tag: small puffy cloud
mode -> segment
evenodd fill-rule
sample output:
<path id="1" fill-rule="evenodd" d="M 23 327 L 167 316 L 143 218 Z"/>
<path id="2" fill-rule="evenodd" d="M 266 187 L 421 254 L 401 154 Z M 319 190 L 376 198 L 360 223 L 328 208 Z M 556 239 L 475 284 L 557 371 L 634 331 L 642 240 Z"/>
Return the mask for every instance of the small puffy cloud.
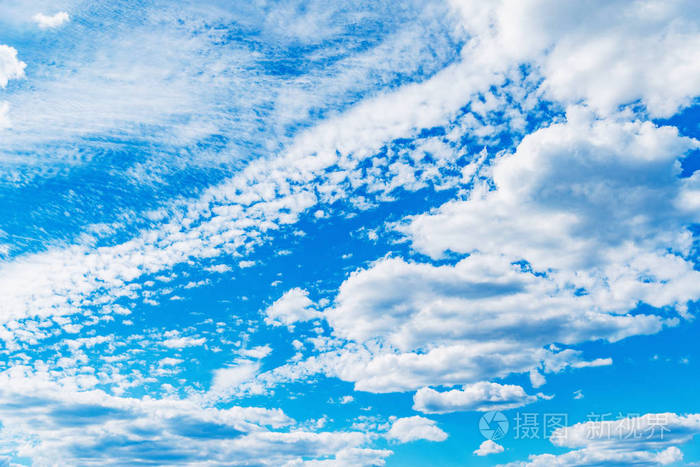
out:
<path id="1" fill-rule="evenodd" d="M 19 79 L 24 77 L 24 70 L 27 64 L 17 59 L 17 50 L 12 47 L 4 45 L 0 45 L 0 88 L 5 88 L 11 79 Z"/>
<path id="2" fill-rule="evenodd" d="M 38 25 L 40 29 L 52 29 L 61 26 L 69 21 L 70 17 L 68 13 L 64 12 L 59 12 L 51 16 L 40 13 L 36 14 L 33 18 L 34 22 Z"/>
<path id="3" fill-rule="evenodd" d="M 486 456 L 492 454 L 496 454 L 504 451 L 504 447 L 495 442 L 491 440 L 485 440 L 479 447 L 479 448 L 472 453 L 478 456 Z"/>
<path id="4" fill-rule="evenodd" d="M 446 440 L 448 435 L 438 427 L 435 421 L 421 416 L 413 416 L 395 420 L 386 435 L 388 439 L 395 440 L 404 443 L 420 440 L 436 441 L 438 442 Z"/>
<path id="5" fill-rule="evenodd" d="M 538 370 L 534 368 L 530 370 L 529 375 L 530 382 L 533 387 L 536 388 L 540 387 L 546 384 L 546 379 Z"/>
<path id="6" fill-rule="evenodd" d="M 308 297 L 308 291 L 300 288 L 293 288 L 285 293 L 283 296 L 266 309 L 265 314 L 265 323 L 275 326 L 285 325 L 290 326 L 297 322 L 313 320 L 322 316 L 313 306 L 313 302 Z"/>
<path id="7" fill-rule="evenodd" d="M 231 271 L 231 267 L 225 264 L 217 264 L 205 268 L 206 271 L 217 273 L 223 273 Z"/>
<path id="8" fill-rule="evenodd" d="M 180 348 L 199 346 L 203 345 L 206 341 L 205 337 L 199 338 L 195 338 L 187 336 L 181 337 L 172 337 L 165 340 L 161 342 L 162 345 L 169 348 L 182 349 Z"/>
<path id="9" fill-rule="evenodd" d="M 613 364 L 612 358 L 600 358 L 590 361 L 582 361 L 571 364 L 573 368 L 587 368 L 592 367 L 609 366 Z"/>
<path id="10" fill-rule="evenodd" d="M 178 358 L 169 357 L 165 357 L 159 361 L 159 365 L 162 367 L 169 366 L 174 366 L 178 365 L 183 362 L 183 360 Z"/>
<path id="11" fill-rule="evenodd" d="M 414 410 L 426 413 L 445 413 L 461 411 L 476 411 L 505 410 L 523 406 L 536 401 L 538 397 L 526 394 L 522 387 L 515 385 L 505 385 L 488 382 L 479 382 L 474 384 L 464 386 L 462 389 L 456 389 L 444 392 L 439 392 L 427 387 L 419 389 L 414 396 Z"/>
<path id="12" fill-rule="evenodd" d="M 263 346 L 258 346 L 248 349 L 242 349 L 239 353 L 244 356 L 256 359 L 262 359 L 268 355 L 272 352 L 272 348 L 268 345 L 261 345 Z"/>

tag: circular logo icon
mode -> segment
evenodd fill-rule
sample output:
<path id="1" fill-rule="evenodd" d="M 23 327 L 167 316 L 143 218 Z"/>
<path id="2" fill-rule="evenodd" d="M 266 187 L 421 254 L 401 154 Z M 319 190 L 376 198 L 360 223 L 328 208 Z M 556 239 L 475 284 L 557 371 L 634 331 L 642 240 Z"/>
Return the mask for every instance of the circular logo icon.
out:
<path id="1" fill-rule="evenodd" d="M 509 427 L 509 423 L 506 417 L 501 412 L 491 411 L 484 414 L 479 421 L 479 429 L 482 435 L 488 440 L 496 441 L 502 439 L 507 434 Z"/>

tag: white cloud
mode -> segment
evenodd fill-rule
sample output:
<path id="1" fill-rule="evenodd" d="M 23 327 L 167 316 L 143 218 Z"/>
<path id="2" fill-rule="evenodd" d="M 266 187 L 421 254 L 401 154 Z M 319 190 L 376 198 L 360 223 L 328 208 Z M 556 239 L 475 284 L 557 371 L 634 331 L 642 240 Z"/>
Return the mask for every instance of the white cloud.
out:
<path id="1" fill-rule="evenodd" d="M 570 109 L 568 122 L 540 130 L 526 137 L 513 155 L 501 158 L 493 169 L 494 190 L 476 189 L 467 201 L 451 201 L 434 213 L 416 216 L 403 228 L 418 250 L 438 258 L 448 250 L 460 253 L 480 252 L 502 254 L 514 261 L 525 260 L 537 271 L 551 271 L 548 276 L 562 287 L 573 287 L 585 291 L 593 307 L 619 313 L 632 308 L 639 300 L 656 307 L 672 306 L 683 312 L 687 302 L 700 296 L 700 276 L 685 257 L 689 252 L 691 237 L 687 227 L 699 214 L 688 206 L 679 207 L 679 201 L 688 197 L 695 181 L 678 179 L 678 161 L 686 151 L 697 146 L 697 142 L 678 136 L 676 128 L 656 127 L 652 123 L 591 120 L 589 115 L 577 109 Z"/>
<path id="2" fill-rule="evenodd" d="M 505 385 L 487 382 L 480 382 L 465 386 L 461 389 L 455 389 L 444 392 L 439 392 L 429 388 L 422 388 L 415 393 L 413 409 L 425 413 L 447 413 L 461 411 L 476 411 L 505 410 L 523 406 L 536 401 L 538 397 L 527 394 L 522 387 L 515 385 Z"/>
<path id="3" fill-rule="evenodd" d="M 231 271 L 231 267 L 225 264 L 217 264 L 205 268 L 206 271 L 217 273 L 223 273 Z"/>
<path id="4" fill-rule="evenodd" d="M 699 216 L 700 176 L 684 182 L 677 179 L 677 158 L 696 143 L 648 123 L 593 119 L 577 108 L 570 109 L 567 121 L 531 134 L 514 155 L 502 157 L 493 168 L 494 190 L 479 182 L 467 201 L 461 197 L 431 214 L 414 217 L 405 229 L 417 249 L 438 258 L 448 250 L 472 255 L 445 267 L 388 257 L 345 280 L 327 318 L 336 334 L 355 342 L 326 354 L 315 355 L 298 368 L 283 367 L 279 371 L 322 372 L 356 383 L 356 388 L 379 392 L 414 389 L 431 385 L 468 385 L 442 394 L 426 388 L 420 397 L 438 399 L 442 408 L 478 406 L 474 391 L 503 403 L 518 390 L 479 386 L 479 381 L 516 372 L 530 372 L 533 387 L 544 383 L 542 374 L 563 368 L 609 364 L 609 358 L 585 362 L 579 352 L 549 347 L 555 341 L 573 345 L 593 338 L 614 341 L 635 334 L 651 333 L 676 322 L 661 316 L 626 313 L 638 300 L 683 311 L 686 301 L 698 298 L 698 275 L 685 258 L 691 241 L 684 225 Z M 332 119 L 299 136 L 284 155 L 254 162 L 233 178 L 208 190 L 165 223 L 122 244 L 95 249 L 90 245 L 78 245 L 22 257 L 2 265 L 0 287 L 4 326 L 0 331 L 5 340 L 42 338 L 41 332 L 13 321 L 35 315 L 43 317 L 77 313 L 87 307 L 139 295 L 139 278 L 185 262 L 249 249 L 275 230 L 295 222 L 302 212 L 320 210 L 320 204 L 350 197 L 358 187 L 367 187 L 380 198 L 401 186 L 414 190 L 441 176 L 437 168 L 449 167 L 457 151 L 435 142 L 389 163 L 373 157 L 374 172 L 367 174 L 357 169 L 385 141 L 414 134 L 419 128 L 445 124 L 472 96 L 504 78 L 499 72 L 525 58 L 537 61 L 545 78 L 543 92 L 566 102 L 582 99 L 602 113 L 630 99 L 641 99 L 655 115 L 684 104 L 690 91 L 684 84 L 668 90 L 646 82 L 658 69 L 638 73 L 644 83 L 636 87 L 614 82 L 607 95 L 597 96 L 588 86 L 575 86 L 590 70 L 564 77 L 548 72 L 547 64 L 579 50 L 562 39 L 553 47 L 549 36 L 533 42 L 552 52 L 512 51 L 517 60 L 504 65 L 486 64 L 488 44 L 479 50 L 467 46 L 464 61 L 449 67 L 430 80 L 361 103 L 339 118 Z M 24 107 L 25 130 L 56 121 L 71 121 L 79 134 L 129 122 L 163 123 L 160 116 L 130 105 L 110 107 L 153 70 L 135 70 L 133 82 L 116 77 L 115 95 L 85 100 L 72 119 L 35 111 L 56 102 Z M 334 454 L 317 446 L 335 440 L 336 457 L 382 459 L 384 454 L 361 449 L 361 435 L 261 434 L 247 437 L 252 454 L 263 455 L 271 443 L 316 447 L 308 452 Z M 288 325 L 320 316 L 304 289 L 293 289 L 266 310 L 268 324 Z M 149 106 L 169 116 L 188 114 L 195 105 L 187 82 L 164 88 L 157 79 L 143 89 L 166 89 L 168 95 L 147 95 Z M 214 373 L 211 395 L 226 396 L 256 377 L 260 364 L 242 359 Z M 394 423 L 394 439 L 443 439 L 447 436 L 430 419 L 412 417 Z M 481 162 L 464 171 L 464 182 L 489 174 L 491 167 L 482 168 Z M 495 134 L 488 124 L 474 129 L 464 118 L 453 131 Z M 78 91 L 99 72 L 81 70 L 70 86 Z M 428 150 L 439 160 L 423 168 L 417 163 Z M 684 58 L 666 65 L 660 77 L 667 80 Z M 481 105 L 486 113 L 500 107 L 488 94 Z M 181 348 L 194 338 L 171 337 L 169 347 Z M 550 29 L 524 25 L 525 35 Z M 649 40 L 671 37 L 664 28 Z M 695 86 L 692 62 L 687 86 Z M 611 55 L 629 53 L 624 44 Z M 682 37 L 693 46 L 692 32 Z M 516 38 L 509 46 L 528 44 Z M 247 356 L 263 355 L 259 347 Z M 525 258 L 529 265 L 512 263 Z M 527 14 L 512 21 L 528 20 Z M 667 447 L 665 456 L 676 455 Z"/>
<path id="5" fill-rule="evenodd" d="M 178 358 L 177 358 L 168 357 L 164 358 L 159 361 L 159 365 L 164 367 L 167 366 L 176 366 L 183 362 L 183 360 Z"/>
<path id="6" fill-rule="evenodd" d="M 241 386 L 252 381 L 258 373 L 260 368 L 260 362 L 246 359 L 238 359 L 229 366 L 215 370 L 213 376 L 210 388 L 206 396 L 208 400 L 224 399 L 241 391 Z"/>
<path id="7" fill-rule="evenodd" d="M 495 454 L 503 452 L 504 450 L 503 446 L 500 445 L 491 440 L 486 440 L 482 442 L 478 449 L 474 451 L 473 455 L 474 454 L 478 456 L 486 456 L 491 454 Z"/>
<path id="8" fill-rule="evenodd" d="M 612 358 L 600 358 L 590 361 L 582 361 L 572 364 L 572 367 L 577 368 L 599 367 L 602 366 L 609 366 L 613 364 Z"/>
<path id="9" fill-rule="evenodd" d="M 160 343 L 166 347 L 179 349 L 187 347 L 200 346 L 206 342 L 206 338 L 195 338 L 187 336 L 180 337 L 172 337 L 164 340 Z"/>
<path id="10" fill-rule="evenodd" d="M 602 339 L 616 341 L 631 335 L 656 333 L 665 325 L 676 324 L 659 316 L 642 314 L 628 315 L 622 310 L 602 308 L 588 295 L 576 295 L 573 289 L 563 289 L 550 278 L 530 272 L 502 257 L 474 253 L 453 266 L 410 263 L 398 258 L 382 259 L 368 269 L 354 272 L 341 286 L 334 307 L 327 309 L 324 314 L 337 336 L 365 344 L 365 348 L 356 352 L 347 347 L 347 354 L 339 358 L 329 354 L 324 370 L 355 383 L 357 389 L 380 392 L 414 389 L 424 386 L 466 384 L 542 368 L 547 372 L 557 371 L 581 360 L 580 352 L 569 350 L 561 352 L 547 346 L 555 342 L 574 344 L 588 340 Z M 376 341 L 384 345 L 367 345 Z"/>
<path id="11" fill-rule="evenodd" d="M 501 62 L 505 67 L 514 63 L 528 63 L 540 73 L 544 80 L 541 87 L 546 96 L 567 104 L 583 101 L 603 113 L 614 113 L 618 106 L 641 101 L 653 116 L 670 116 L 680 107 L 689 104 L 700 88 L 700 13 L 697 2 L 692 0 L 669 2 L 656 0 L 640 2 L 598 0 L 584 4 L 573 0 L 500 0 L 489 2 L 470 0 L 452 0 L 451 4 L 461 13 L 467 33 L 472 36 L 472 48 L 487 56 L 491 62 Z"/>
<path id="12" fill-rule="evenodd" d="M 415 171 L 407 188 L 417 189 L 429 183 L 456 183 L 457 176 L 450 182 L 438 169 L 448 167 L 459 154 L 442 142 L 440 150 L 430 149 L 441 156 L 433 163 L 418 165 L 426 151 L 396 154 L 403 162 L 397 165 L 387 157 L 370 177 L 356 168 L 386 142 L 399 137 L 410 137 L 422 128 L 446 124 L 471 97 L 487 91 L 495 78 L 491 69 L 466 61 L 447 68 L 425 82 L 401 87 L 395 91 L 365 100 L 338 117 L 329 119 L 299 135 L 281 156 L 255 160 L 233 177 L 205 191 L 199 198 L 172 209 L 177 213 L 152 230 L 142 231 L 129 241 L 95 250 L 89 245 L 77 245 L 26 256 L 1 268 L 2 307 L 10 311 L 3 316 L 9 320 L 38 315 L 45 316 L 75 313 L 94 303 L 125 296 L 133 297 L 139 293 L 138 279 L 144 274 L 160 272 L 185 261 L 242 251 L 264 240 L 263 234 L 295 222 L 300 214 L 319 205 L 349 198 L 354 190 L 366 186 L 379 197 L 406 182 L 403 172 L 409 166 Z M 90 70 L 78 70 L 69 83 L 61 82 L 61 93 L 35 91 L 30 95 L 16 94 L 12 105 L 22 105 L 19 129 L 3 141 L 8 148 L 17 140 L 25 151 L 29 139 L 37 135 L 35 128 L 54 128 L 69 132 L 65 135 L 50 135 L 53 141 L 86 134 L 118 127 L 124 132 L 124 122 L 155 122 L 161 124 L 173 115 L 193 114 L 192 107 L 206 97 L 190 91 L 194 84 L 200 92 L 212 87 L 199 81 L 164 85 L 153 79 L 137 80 L 141 75 L 150 76 L 155 66 L 164 76 L 173 64 L 157 64 L 162 57 L 159 44 L 156 58 L 148 48 L 134 65 L 133 48 L 122 44 L 118 47 L 109 46 L 110 54 L 118 52 L 109 63 L 95 63 Z M 186 60 L 189 69 L 210 68 L 248 69 L 241 65 L 191 63 L 190 53 L 206 46 L 199 39 L 172 48 L 183 53 L 172 61 Z M 130 63 L 135 70 L 105 87 L 101 78 L 96 89 L 94 77 L 114 68 L 113 61 Z M 68 99 L 67 91 L 79 93 L 81 104 L 91 108 L 77 108 L 50 99 Z M 137 30 L 127 40 L 150 45 L 152 31 Z M 76 115 L 50 113 L 45 107 L 76 109 Z M 135 96 L 131 89 L 134 80 L 139 82 L 138 92 L 149 89 L 148 96 Z M 124 96 L 138 97 L 140 105 L 127 104 Z M 134 114 L 149 109 L 158 110 L 159 114 Z M 453 138 L 474 127 L 460 127 Z M 40 283 L 27 281 L 25 277 L 40 277 Z M 496 107 L 508 105 L 506 99 L 501 98 Z M 162 91 L 167 93 L 167 102 L 160 102 Z M 107 88 L 115 97 L 100 95 Z M 487 111 L 479 117 L 489 122 Z M 161 141 L 164 135 L 149 135 Z M 144 82 L 157 88 L 153 93 Z M 385 171 L 393 174 L 388 179 L 383 176 Z M 34 270 L 52 271 L 39 275 Z M 73 122 L 75 129 L 66 125 L 66 121 Z M 221 115 L 207 110 L 206 115 Z M 206 55 L 196 54 L 199 61 Z"/>
<path id="13" fill-rule="evenodd" d="M 240 351 L 240 354 L 244 356 L 256 359 L 261 359 L 267 356 L 271 353 L 273 349 L 268 345 L 260 345 L 262 346 L 257 346 L 250 349 L 245 349 Z"/>
<path id="14" fill-rule="evenodd" d="M 24 77 L 24 71 L 26 64 L 17 59 L 17 51 L 15 48 L 5 45 L 0 45 L 0 88 L 5 88 L 11 79 L 19 79 Z"/>
<path id="15" fill-rule="evenodd" d="M 598 119 L 583 107 L 569 107 L 566 121 L 541 129 L 523 139 L 514 154 L 501 156 L 490 169 L 494 186 L 478 183 L 467 199 L 452 200 L 433 212 L 412 217 L 401 227 L 419 252 L 443 259 L 449 251 L 471 255 L 451 266 L 408 262 L 399 258 L 383 258 L 367 269 L 355 271 L 340 287 L 334 304 L 323 312 L 335 335 L 362 345 L 352 345 L 279 370 L 276 374 L 283 379 L 320 371 L 354 383 L 357 390 L 383 392 L 416 389 L 425 386 L 469 384 L 514 373 L 531 372 L 533 387 L 544 383 L 541 372 L 556 372 L 568 366 L 582 367 L 612 364 L 611 359 L 582 360 L 580 352 L 549 347 L 556 342 L 571 345 L 600 338 L 613 342 L 630 336 L 653 333 L 679 323 L 677 315 L 630 313 L 641 301 L 655 307 L 671 307 L 685 317 L 687 303 L 700 297 L 700 274 L 688 259 L 692 236 L 686 227 L 700 215 L 694 207 L 680 202 L 695 194 L 697 179 L 678 179 L 678 161 L 699 143 L 680 136 L 674 127 L 657 127 L 650 122 Z"/>
<path id="16" fill-rule="evenodd" d="M 33 19 L 41 29 L 51 29 L 56 28 L 66 23 L 70 20 L 70 16 L 65 12 L 59 12 L 51 16 L 39 13 L 34 16 Z"/>
<path id="17" fill-rule="evenodd" d="M 308 291 L 300 288 L 293 288 L 284 293 L 282 297 L 277 300 L 265 310 L 266 317 L 264 321 L 268 324 L 276 326 L 285 325 L 290 326 L 297 322 L 313 320 L 321 317 L 321 313 L 315 309 L 313 303 L 308 297 Z"/>
<path id="18" fill-rule="evenodd" d="M 546 384 L 546 379 L 538 370 L 534 368 L 530 370 L 529 375 L 530 382 L 533 387 L 536 388 L 540 387 Z"/>
<path id="19" fill-rule="evenodd" d="M 382 459 L 392 452 L 384 450 L 374 451 L 366 447 L 372 435 L 353 431 L 331 432 L 310 432 L 300 427 L 279 409 L 233 406 L 224 410 L 201 405 L 191 399 L 115 397 L 100 390 L 81 390 L 77 383 L 79 378 L 63 377 L 60 382 L 55 381 L 50 370 L 36 371 L 24 366 L 16 366 L 0 372 L 0 394 L 5 402 L 0 409 L 4 425 L 0 437 L 6 454 L 29 458 L 36 464 L 77 465 L 88 461 L 108 464 L 116 461 L 133 464 L 146 461 L 156 464 L 169 463 L 176 456 L 180 462 L 189 464 L 206 463 L 213 465 L 248 465 L 252 463 L 268 465 L 282 465 L 300 458 L 323 459 L 333 456 L 351 463 L 351 459 Z"/>
<path id="20" fill-rule="evenodd" d="M 677 160 L 698 143 L 680 136 L 674 127 L 656 127 L 648 122 L 620 122 L 612 120 L 591 120 L 586 110 L 571 108 L 567 122 L 539 130 L 523 139 L 516 152 L 498 161 L 493 169 L 494 191 L 488 191 L 482 186 L 473 191 L 468 201 L 446 202 L 435 215 L 416 216 L 406 228 L 417 249 L 437 258 L 447 250 L 465 253 L 473 251 L 496 252 L 528 261 L 537 269 L 576 267 L 583 269 L 605 266 L 606 262 L 615 262 L 631 248 L 657 249 L 667 246 L 679 253 L 687 252 L 689 241 L 684 227 L 692 218 L 675 206 L 676 200 L 686 192 L 685 182 L 678 178 Z M 610 199 L 617 200 L 613 206 L 608 203 Z M 442 220 L 448 221 L 445 225 L 435 223 Z M 628 247 L 625 242 L 636 242 Z"/>
<path id="21" fill-rule="evenodd" d="M 395 420 L 386 435 L 388 439 L 397 441 L 404 443 L 420 440 L 424 440 L 440 442 L 447 439 L 447 434 L 438 427 L 435 421 L 419 416 L 411 416 L 413 417 L 400 418 Z"/>

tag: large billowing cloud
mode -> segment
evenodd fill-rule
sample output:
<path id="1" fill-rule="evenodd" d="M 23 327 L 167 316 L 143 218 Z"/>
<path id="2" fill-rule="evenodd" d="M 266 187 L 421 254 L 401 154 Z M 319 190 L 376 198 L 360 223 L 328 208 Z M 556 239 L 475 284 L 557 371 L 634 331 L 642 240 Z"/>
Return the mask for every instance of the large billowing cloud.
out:
<path id="1" fill-rule="evenodd" d="M 671 116 L 680 107 L 690 104 L 700 88 L 700 66 L 697 59 L 697 51 L 700 47 L 700 13 L 697 2 L 690 0 L 669 2 L 660 0 L 638 1 L 613 1 L 599 0 L 583 3 L 572 0 L 501 0 L 490 2 L 474 0 L 452 0 L 451 4 L 461 13 L 467 33 L 472 36 L 477 49 L 488 55 L 490 61 L 529 63 L 536 68 L 543 78 L 542 89 L 544 95 L 567 104 L 584 101 L 602 113 L 616 112 L 618 106 L 641 102 L 653 116 Z"/>

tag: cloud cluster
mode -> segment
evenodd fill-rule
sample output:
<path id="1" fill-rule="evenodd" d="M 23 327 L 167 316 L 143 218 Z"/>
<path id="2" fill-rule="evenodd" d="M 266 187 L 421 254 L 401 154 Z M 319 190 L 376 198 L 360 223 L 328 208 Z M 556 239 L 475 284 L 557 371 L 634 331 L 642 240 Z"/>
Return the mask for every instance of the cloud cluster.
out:
<path id="1" fill-rule="evenodd" d="M 215 465 L 246 465 L 252 462 L 279 465 L 301 458 L 325 458 L 337 455 L 342 459 L 385 458 L 391 451 L 375 451 L 364 447 L 369 441 L 369 434 L 357 432 L 312 432 L 295 427 L 295 422 L 278 409 L 234 406 L 226 409 L 217 409 L 201 405 L 190 399 L 119 398 L 98 390 L 80 390 L 70 377 L 56 383 L 47 371 L 34 371 L 27 367 L 17 366 L 0 373 L 0 392 L 3 402 L 0 406 L 3 426 L 0 436 L 18 456 L 30 456 L 36 463 L 52 463 L 77 464 L 111 462 L 116 459 L 123 463 L 170 463 L 187 464 L 206 462 Z"/>

